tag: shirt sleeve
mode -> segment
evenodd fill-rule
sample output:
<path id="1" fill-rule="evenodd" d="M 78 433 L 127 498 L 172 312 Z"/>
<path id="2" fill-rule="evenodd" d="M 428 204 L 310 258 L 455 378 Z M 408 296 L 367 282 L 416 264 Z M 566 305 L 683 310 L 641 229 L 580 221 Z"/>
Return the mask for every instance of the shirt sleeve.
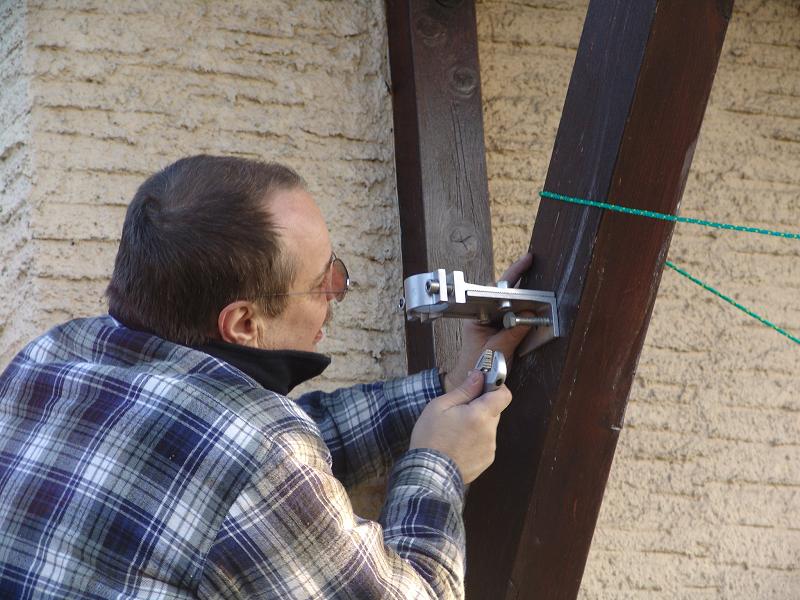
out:
<path id="1" fill-rule="evenodd" d="M 316 423 L 329 450 L 333 461 L 333 473 L 348 488 L 367 479 L 385 474 L 399 455 L 407 449 L 412 430 L 417 419 L 424 408 L 431 399 L 443 393 L 438 371 L 434 369 L 403 378 L 340 389 L 330 393 L 312 392 L 302 396 L 296 401 Z"/>
<path id="2" fill-rule="evenodd" d="M 354 514 L 345 489 L 328 468 L 323 449 L 313 450 L 314 440 L 309 435 L 305 449 L 282 444 L 236 500 L 208 554 L 197 592 L 201 598 L 269 598 L 296 599 L 351 598 L 361 600 L 376 598 L 406 599 L 419 598 L 463 599 L 465 539 L 462 516 L 465 487 L 454 463 L 445 455 L 428 449 L 415 449 L 404 454 L 392 469 L 387 500 L 379 523 L 363 520 Z"/>

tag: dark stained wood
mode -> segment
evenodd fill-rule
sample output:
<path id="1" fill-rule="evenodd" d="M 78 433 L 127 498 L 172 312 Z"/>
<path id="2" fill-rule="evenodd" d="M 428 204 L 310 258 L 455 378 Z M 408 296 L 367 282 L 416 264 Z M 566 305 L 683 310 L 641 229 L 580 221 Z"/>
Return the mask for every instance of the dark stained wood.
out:
<path id="1" fill-rule="evenodd" d="M 386 5 L 392 85 L 397 183 L 400 211 L 403 277 L 440 268 L 464 270 L 468 281 L 489 282 L 493 275 L 493 258 L 484 143 L 476 26 L 474 1 L 468 0 L 389 0 Z M 438 320 L 432 329 L 430 324 L 408 323 L 406 332 L 408 364 L 410 373 L 438 365 L 446 370 L 451 368 L 459 346 L 461 323 L 456 320 Z"/>
<path id="2" fill-rule="evenodd" d="M 535 271 L 524 283 L 528 288 L 556 290 L 563 337 L 516 362 L 508 382 L 515 399 L 501 419 L 496 463 L 471 486 L 466 510 L 468 547 L 467 599 L 565 599 L 577 596 L 640 351 L 646 334 L 673 228 L 670 224 L 542 199 L 532 235 Z M 682 195 L 732 8 L 732 0 L 591 0 L 545 185 L 549 191 L 675 214 Z"/>

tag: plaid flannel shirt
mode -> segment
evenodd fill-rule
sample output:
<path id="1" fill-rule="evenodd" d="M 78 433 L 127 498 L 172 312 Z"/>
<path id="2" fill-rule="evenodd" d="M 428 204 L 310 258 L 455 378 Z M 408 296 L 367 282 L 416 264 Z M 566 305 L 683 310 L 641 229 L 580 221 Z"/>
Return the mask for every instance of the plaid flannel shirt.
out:
<path id="1" fill-rule="evenodd" d="M 4 598 L 402 598 L 463 596 L 464 536 L 462 517 L 464 487 L 453 461 L 431 450 L 405 451 L 413 424 L 426 402 L 441 392 L 438 376 L 433 371 L 398 380 L 303 396 L 297 403 L 263 388 L 243 372 L 207 354 L 126 328 L 109 316 L 68 322 L 29 344 L 0 376 L 0 597 Z M 385 471 L 394 463 L 379 524 L 354 516 L 344 485 Z"/>

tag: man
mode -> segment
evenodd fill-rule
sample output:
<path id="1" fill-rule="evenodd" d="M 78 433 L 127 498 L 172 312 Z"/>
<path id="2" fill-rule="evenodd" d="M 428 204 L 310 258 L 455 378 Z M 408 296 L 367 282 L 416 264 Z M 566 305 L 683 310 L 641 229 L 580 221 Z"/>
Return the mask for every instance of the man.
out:
<path id="1" fill-rule="evenodd" d="M 468 373 L 483 346 L 503 350 L 509 358 L 526 331 L 522 328 L 498 333 L 469 323 L 457 367 L 441 381 L 438 371 L 326 393 L 310 393 L 295 402 L 285 397 L 295 385 L 321 373 L 330 359 L 314 352 L 329 316 L 330 301 L 343 299 L 350 281 L 344 263 L 333 253 L 325 221 L 299 176 L 284 166 L 234 158 L 199 156 L 182 159 L 146 180 L 129 205 L 110 286 L 108 316 L 73 321 L 55 328 L 23 349 L 0 379 L 0 598 L 450 598 L 463 596 L 464 534 L 461 515 L 465 486 L 492 463 L 497 419 L 511 399 L 506 387 L 481 396 L 482 377 Z M 379 524 L 354 516 L 344 487 L 392 469 Z M 505 274 L 514 282 L 531 263 L 526 256 Z"/>

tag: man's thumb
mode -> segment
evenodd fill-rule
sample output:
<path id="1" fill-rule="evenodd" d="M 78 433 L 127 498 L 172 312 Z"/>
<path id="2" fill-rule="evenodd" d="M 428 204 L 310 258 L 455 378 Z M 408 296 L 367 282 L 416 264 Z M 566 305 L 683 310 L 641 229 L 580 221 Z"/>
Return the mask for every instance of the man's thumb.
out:
<path id="1" fill-rule="evenodd" d="M 482 394 L 484 382 L 484 374 L 478 370 L 471 370 L 464 381 L 460 385 L 450 392 L 441 398 L 450 406 L 454 406 L 467 403 L 471 401 Z"/>

